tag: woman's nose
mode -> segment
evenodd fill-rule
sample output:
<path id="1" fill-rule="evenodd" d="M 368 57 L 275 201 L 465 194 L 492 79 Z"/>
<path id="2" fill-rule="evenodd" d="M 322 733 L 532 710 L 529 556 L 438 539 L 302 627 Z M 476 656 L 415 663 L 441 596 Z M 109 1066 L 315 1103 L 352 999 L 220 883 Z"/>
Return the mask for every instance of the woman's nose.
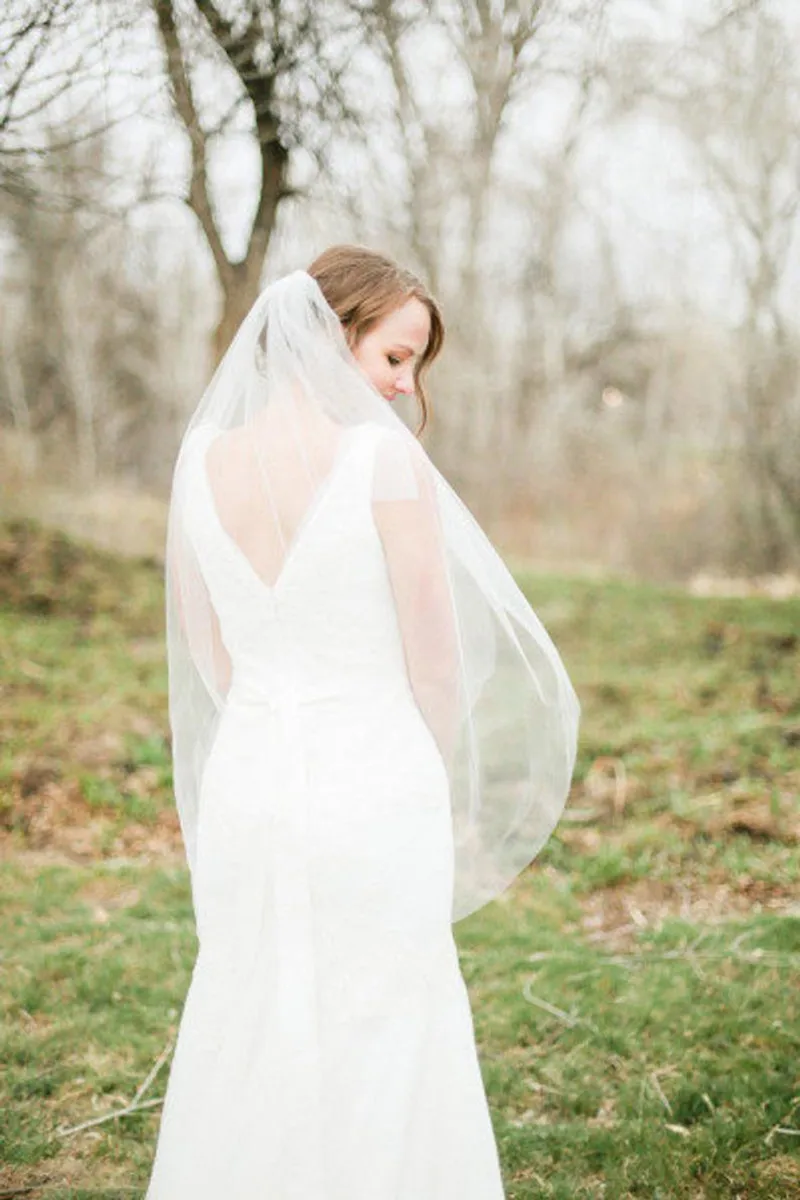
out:
<path id="1" fill-rule="evenodd" d="M 397 391 L 403 394 L 413 394 L 415 390 L 415 384 L 413 370 L 407 370 L 398 375 L 396 381 L 396 387 Z"/>

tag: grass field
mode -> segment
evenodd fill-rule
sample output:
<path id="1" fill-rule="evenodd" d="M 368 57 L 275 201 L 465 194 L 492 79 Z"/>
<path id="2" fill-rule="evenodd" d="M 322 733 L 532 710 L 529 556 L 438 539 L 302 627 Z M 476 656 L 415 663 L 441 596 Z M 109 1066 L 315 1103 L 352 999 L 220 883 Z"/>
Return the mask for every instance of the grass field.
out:
<path id="1" fill-rule="evenodd" d="M 519 579 L 562 652 L 584 707 L 580 753 L 571 805 L 546 851 L 502 898 L 455 927 L 509 1198 L 800 1198 L 800 600 L 696 599 L 674 589 L 529 575 Z M 0 1197 L 131 1197 L 144 1192 L 172 1043 L 195 951 L 190 896 L 170 790 L 160 568 L 155 562 L 115 559 L 22 523 L 0 527 L 0 723 L 0 879 L 2 915 L 2 1081 L 0 1085 Z M 135 1112 L 70 1133 L 69 1129 L 128 1106 L 140 1092 Z"/>

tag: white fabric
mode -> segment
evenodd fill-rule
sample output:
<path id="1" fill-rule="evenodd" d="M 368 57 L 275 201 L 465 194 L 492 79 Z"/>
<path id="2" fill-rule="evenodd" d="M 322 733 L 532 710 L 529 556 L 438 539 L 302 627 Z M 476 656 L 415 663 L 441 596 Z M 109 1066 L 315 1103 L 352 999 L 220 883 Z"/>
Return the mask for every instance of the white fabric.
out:
<path id="1" fill-rule="evenodd" d="M 191 445 L 192 534 L 203 539 L 200 561 L 237 669 L 204 776 L 196 847 L 195 888 L 200 949 L 180 1027 L 148 1200 L 493 1200 L 504 1197 L 494 1138 L 480 1072 L 469 1005 L 452 935 L 453 847 L 447 776 L 408 684 L 392 596 L 369 510 L 370 466 L 380 429 L 364 425 L 355 437 L 277 590 L 267 591 L 217 520 L 201 460 L 214 431 L 198 430 Z"/>
<path id="2" fill-rule="evenodd" d="M 262 582 L 262 596 L 278 601 L 282 579 L 314 594 L 328 571 L 350 571 L 347 526 L 322 524 L 329 486 L 337 482 L 336 463 L 363 424 L 380 430 L 368 468 L 370 480 L 363 502 L 371 510 L 374 554 L 389 577 L 410 685 L 448 772 L 456 858 L 452 919 L 457 922 L 495 897 L 530 863 L 549 836 L 563 810 L 575 761 L 579 705 L 557 650 L 503 562 L 475 520 L 386 401 L 367 382 L 348 351 L 339 323 L 312 278 L 299 270 L 267 288 L 253 306 L 191 420 L 176 463 L 167 542 L 167 630 L 175 793 L 193 876 L 201 779 L 236 664 L 233 644 L 242 621 L 235 600 L 223 616 L 212 599 L 202 561 L 206 529 L 197 525 L 198 503 L 190 475 L 195 438 L 202 429 L 220 432 L 208 457 L 215 502 L 223 529 L 249 568 L 242 577 Z M 346 688 L 359 663 L 342 658 L 332 641 L 324 658 L 305 667 L 311 679 L 323 674 L 331 686 Z M 287 605 L 277 606 L 274 629 L 279 630 Z M 272 672 L 274 663 L 265 655 L 262 669 Z M 303 661 L 302 639 L 292 651 Z M 315 572 L 313 554 L 323 555 Z"/>
<path id="3" fill-rule="evenodd" d="M 451 924 L 499 893 L 533 857 L 561 814 L 574 762 L 579 707 L 558 653 L 499 557 L 412 435 L 361 375 L 314 280 L 299 271 L 265 290 L 244 323 L 190 424 L 176 464 L 167 543 L 167 623 L 175 788 L 191 873 L 200 948 L 180 1028 L 147 1200 L 502 1200 L 500 1169 Z"/>

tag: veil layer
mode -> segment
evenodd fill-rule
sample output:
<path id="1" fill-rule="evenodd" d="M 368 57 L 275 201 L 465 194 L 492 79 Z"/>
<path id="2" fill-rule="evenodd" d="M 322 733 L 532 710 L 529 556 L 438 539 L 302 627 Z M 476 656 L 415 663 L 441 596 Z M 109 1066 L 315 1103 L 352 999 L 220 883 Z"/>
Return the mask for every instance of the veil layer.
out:
<path id="1" fill-rule="evenodd" d="M 487 536 L 387 401 L 369 383 L 350 352 L 339 321 L 311 276 L 298 270 L 264 289 L 245 319 L 189 422 L 176 460 L 169 511 L 166 553 L 166 604 L 169 699 L 175 795 L 189 865 L 194 882 L 198 817 L 203 773 L 231 683 L 232 665 L 197 553 L 204 533 L 187 484 L 194 436 L 201 429 L 222 434 L 205 461 L 221 521 L 266 587 L 274 589 L 290 563 L 295 545 L 357 428 L 369 422 L 378 427 L 371 479 L 372 512 L 382 540 L 402 638 L 409 681 L 448 771 L 455 854 L 454 923 L 500 894 L 537 854 L 562 814 L 575 764 L 579 711 L 576 695 L 554 644 Z"/>

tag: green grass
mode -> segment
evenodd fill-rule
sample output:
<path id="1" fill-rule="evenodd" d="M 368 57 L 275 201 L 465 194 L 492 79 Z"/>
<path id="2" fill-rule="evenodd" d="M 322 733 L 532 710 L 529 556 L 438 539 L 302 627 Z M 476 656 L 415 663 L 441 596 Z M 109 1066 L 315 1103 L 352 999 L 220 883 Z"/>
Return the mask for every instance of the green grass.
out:
<path id="1" fill-rule="evenodd" d="M 545 852 L 501 899 L 455 927 L 509 1199 L 594 1197 L 675 1200 L 800 1197 L 800 887 L 800 643 L 800 602 L 695 599 L 676 590 L 626 583 L 530 577 L 520 580 L 562 652 L 584 707 L 573 802 Z M 144 1192 L 160 1113 L 156 1106 L 65 1138 L 58 1131 L 129 1103 L 176 1029 L 195 951 L 190 898 L 171 795 L 160 571 L 154 562 L 123 563 L 18 525 L 0 535 L 0 723 L 0 910 L 2 914 L 0 1196 L 26 1186 L 31 1198 L 128 1197 Z M 163 1095 L 165 1063 L 144 1099 Z"/>

